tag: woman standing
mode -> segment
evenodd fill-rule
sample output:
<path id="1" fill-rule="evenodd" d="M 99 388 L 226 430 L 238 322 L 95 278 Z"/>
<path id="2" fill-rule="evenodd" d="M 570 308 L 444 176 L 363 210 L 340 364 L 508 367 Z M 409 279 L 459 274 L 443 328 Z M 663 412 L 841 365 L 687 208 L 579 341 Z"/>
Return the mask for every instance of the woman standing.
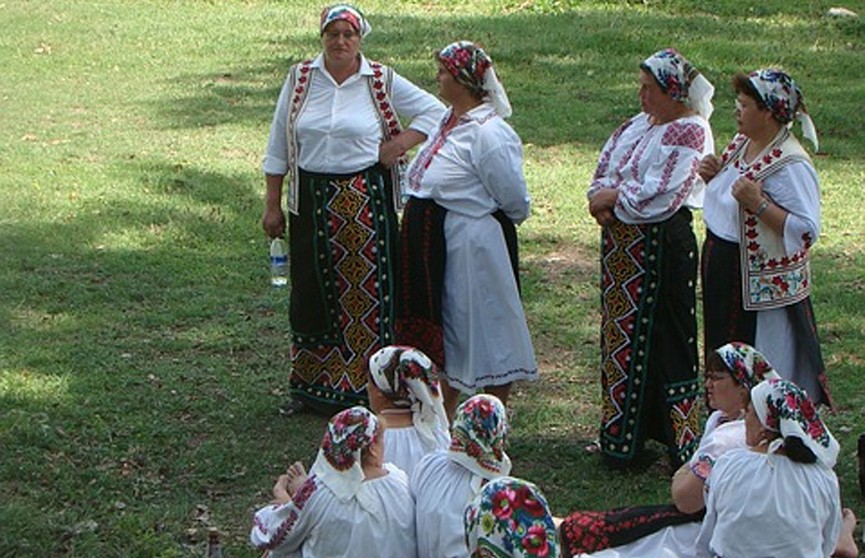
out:
<path id="1" fill-rule="evenodd" d="M 439 366 L 447 416 L 453 418 L 460 391 L 470 394 L 481 388 L 506 403 L 513 381 L 537 378 L 537 367 L 518 289 L 516 225 L 529 216 L 529 198 L 522 170 L 522 141 L 504 120 L 512 111 L 488 55 L 475 44 L 462 40 L 445 47 L 437 56 L 439 69 L 437 75 L 440 96 L 452 105 L 409 167 L 409 199 L 405 209 L 401 239 L 402 266 L 398 342 L 420 348 Z"/>
<path id="2" fill-rule="evenodd" d="M 808 155 L 789 129 L 794 119 L 802 120 L 804 133 L 817 147 L 816 133 L 804 105 L 801 91 L 789 75 L 775 68 L 734 76 L 738 133 L 721 157 L 709 156 L 701 163 L 700 173 L 708 183 L 703 216 L 707 229 L 702 258 L 702 279 L 704 302 L 705 346 L 711 349 L 731 338 L 744 340 L 762 351 L 784 376 L 806 390 L 815 404 L 831 404 L 810 296 L 811 282 L 809 250 L 820 233 L 820 195 L 817 175 Z"/>
<path id="3" fill-rule="evenodd" d="M 286 218 L 282 206 L 282 184 L 288 176 L 288 194 L 290 258 L 291 391 L 294 399 L 285 410 L 293 413 L 304 404 L 328 413 L 365 401 L 366 365 L 373 352 L 394 341 L 394 289 L 397 281 L 396 238 L 398 227 L 395 210 L 401 197 L 396 163 L 406 150 L 421 142 L 434 127 L 444 109 L 440 102 L 383 65 L 368 60 L 360 53 L 361 41 L 372 28 L 357 8 L 342 4 L 323 9 L 320 24 L 322 54 L 291 67 L 276 107 L 263 167 L 268 185 L 262 227 L 271 238 L 285 234 Z M 409 127 L 403 131 L 397 116 L 410 119 Z"/>
<path id="4" fill-rule="evenodd" d="M 641 453 L 646 439 L 654 438 L 666 445 L 672 463 L 677 467 L 688 459 L 700 438 L 699 387 L 696 338 L 695 289 L 697 275 L 696 240 L 692 227 L 691 208 L 700 207 L 703 186 L 696 171 L 701 158 L 714 149 L 709 123 L 713 87 L 678 51 L 666 48 L 641 63 L 639 97 L 643 111 L 616 129 L 604 146 L 588 193 L 590 213 L 602 227 L 601 288 L 602 292 L 601 371 L 603 406 L 600 447 L 609 465 L 623 466 L 633 462 Z"/>

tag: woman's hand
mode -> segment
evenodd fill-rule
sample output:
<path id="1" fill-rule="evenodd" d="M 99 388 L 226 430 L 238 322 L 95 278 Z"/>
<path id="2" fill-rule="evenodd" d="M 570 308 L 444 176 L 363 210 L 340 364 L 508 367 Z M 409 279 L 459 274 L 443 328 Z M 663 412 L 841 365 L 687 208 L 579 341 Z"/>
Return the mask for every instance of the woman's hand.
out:
<path id="1" fill-rule="evenodd" d="M 384 142 L 380 145 L 379 156 L 379 161 L 385 168 L 391 168 L 405 152 L 405 151 L 396 138 L 389 141 Z"/>
<path id="2" fill-rule="evenodd" d="M 288 487 L 290 477 L 287 473 L 279 476 L 272 490 L 274 504 L 283 504 L 291 501 L 291 496 Z"/>
<path id="3" fill-rule="evenodd" d="M 740 205 L 743 208 L 750 213 L 754 213 L 758 211 L 761 205 L 765 200 L 763 192 L 762 184 L 746 178 L 739 178 L 732 186 L 731 191 L 732 195 Z"/>
<path id="4" fill-rule="evenodd" d="M 265 175 L 266 184 L 265 207 L 262 218 L 262 226 L 268 238 L 272 238 L 283 237 L 285 233 L 286 221 L 285 214 L 282 209 L 281 200 L 284 175 Z"/>
<path id="5" fill-rule="evenodd" d="M 265 208 L 262 218 L 262 226 L 268 238 L 272 238 L 283 237 L 285 233 L 286 223 L 285 214 L 281 207 L 275 207 L 268 205 Z"/>
<path id="6" fill-rule="evenodd" d="M 698 173 L 705 183 L 707 183 L 718 174 L 721 168 L 721 159 L 715 155 L 711 154 L 704 157 L 701 161 L 698 168 Z"/>
<path id="7" fill-rule="evenodd" d="M 618 191 L 613 188 L 601 188 L 594 193 L 589 201 L 589 212 L 595 218 L 599 225 L 604 226 L 614 223 L 616 219 L 613 209 L 615 206 L 618 196 Z"/>
<path id="8" fill-rule="evenodd" d="M 597 223 L 601 226 L 605 226 L 612 225 L 616 220 L 615 214 L 610 210 L 602 210 L 593 215 Z"/>
<path id="9" fill-rule="evenodd" d="M 390 140 L 381 143 L 379 150 L 379 162 L 387 168 L 391 167 L 409 150 L 426 139 L 426 135 L 413 129 L 409 128 L 399 133 Z"/>

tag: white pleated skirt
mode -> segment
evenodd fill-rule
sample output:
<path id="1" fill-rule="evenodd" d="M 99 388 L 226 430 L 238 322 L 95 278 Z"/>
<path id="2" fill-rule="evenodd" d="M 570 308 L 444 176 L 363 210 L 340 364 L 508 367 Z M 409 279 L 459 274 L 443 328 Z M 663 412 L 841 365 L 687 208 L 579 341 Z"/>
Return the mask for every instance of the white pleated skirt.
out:
<path id="1" fill-rule="evenodd" d="M 480 388 L 507 384 L 519 380 L 536 380 L 538 375 L 535 357 L 523 309 L 501 226 L 492 215 L 476 218 L 449 211 L 445 219 L 444 228 L 447 249 L 442 300 L 445 355 L 445 376 L 451 386 L 470 395 Z"/>

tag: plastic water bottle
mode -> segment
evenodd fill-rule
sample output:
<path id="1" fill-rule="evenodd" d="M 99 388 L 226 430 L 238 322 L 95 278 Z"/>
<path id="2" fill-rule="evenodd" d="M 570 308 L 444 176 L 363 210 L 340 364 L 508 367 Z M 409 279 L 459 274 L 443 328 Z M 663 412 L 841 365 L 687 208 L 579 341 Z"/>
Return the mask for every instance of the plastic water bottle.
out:
<path id="1" fill-rule="evenodd" d="M 270 258 L 271 284 L 275 287 L 283 287 L 287 285 L 288 281 L 288 246 L 286 242 L 283 238 L 277 237 L 272 240 L 270 247 Z"/>

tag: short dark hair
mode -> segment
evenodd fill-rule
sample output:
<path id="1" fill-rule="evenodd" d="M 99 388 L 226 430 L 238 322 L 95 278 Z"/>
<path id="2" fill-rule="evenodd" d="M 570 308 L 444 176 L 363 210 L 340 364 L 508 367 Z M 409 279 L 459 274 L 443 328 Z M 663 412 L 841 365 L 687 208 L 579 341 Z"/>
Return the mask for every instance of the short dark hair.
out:
<path id="1" fill-rule="evenodd" d="M 731 80 L 735 92 L 738 94 L 743 94 L 753 99 L 761 110 L 770 110 L 759 93 L 756 88 L 750 80 L 749 76 L 743 73 L 736 73 Z M 773 114 L 773 118 L 777 119 Z"/>

